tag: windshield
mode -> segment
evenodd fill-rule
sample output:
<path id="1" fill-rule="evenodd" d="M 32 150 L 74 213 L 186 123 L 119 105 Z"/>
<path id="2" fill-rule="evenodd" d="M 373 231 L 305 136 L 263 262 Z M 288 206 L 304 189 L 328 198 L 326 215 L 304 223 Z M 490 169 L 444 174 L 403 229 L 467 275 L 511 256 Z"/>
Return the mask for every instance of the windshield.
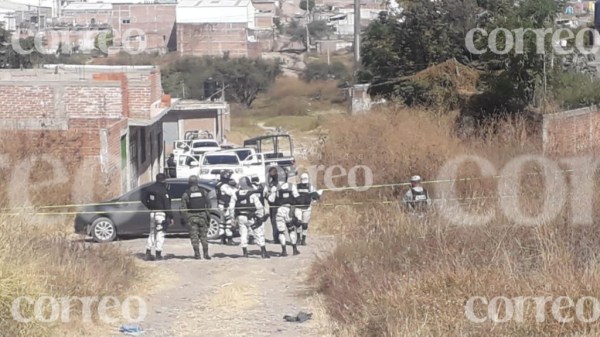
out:
<path id="1" fill-rule="evenodd" d="M 239 150 L 235 151 L 241 161 L 245 160 L 251 153 L 251 150 Z"/>
<path id="2" fill-rule="evenodd" d="M 194 148 L 207 147 L 218 147 L 218 144 L 215 142 L 197 142 L 193 143 L 193 145 Z"/>
<path id="3" fill-rule="evenodd" d="M 203 165 L 239 165 L 239 161 L 237 156 L 233 155 L 227 155 L 229 156 L 222 155 L 220 156 L 207 156 L 204 158 Z"/>

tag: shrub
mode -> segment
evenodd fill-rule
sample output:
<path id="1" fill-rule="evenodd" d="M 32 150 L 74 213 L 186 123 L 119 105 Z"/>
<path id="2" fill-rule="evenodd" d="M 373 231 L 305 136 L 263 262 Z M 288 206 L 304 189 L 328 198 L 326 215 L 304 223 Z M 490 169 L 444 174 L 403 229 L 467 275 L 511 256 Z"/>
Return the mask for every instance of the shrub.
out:
<path id="1" fill-rule="evenodd" d="M 338 61 L 332 62 L 330 66 L 325 62 L 320 61 L 316 61 L 308 64 L 304 72 L 303 79 L 308 82 L 316 80 L 330 80 L 328 79 L 347 80 L 349 77 L 349 73 L 347 68 L 342 62 Z"/>
<path id="2" fill-rule="evenodd" d="M 573 109 L 600 103 L 600 80 L 591 77 L 580 73 L 568 72 L 560 75 L 554 84 L 553 87 L 555 98 L 564 108 Z"/>

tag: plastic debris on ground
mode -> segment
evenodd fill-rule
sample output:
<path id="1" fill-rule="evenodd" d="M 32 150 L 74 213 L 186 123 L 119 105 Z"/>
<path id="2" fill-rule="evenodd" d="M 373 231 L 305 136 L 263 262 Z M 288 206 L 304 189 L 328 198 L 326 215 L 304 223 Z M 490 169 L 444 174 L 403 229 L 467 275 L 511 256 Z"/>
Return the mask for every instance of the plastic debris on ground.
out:
<path id="1" fill-rule="evenodd" d="M 311 319 L 312 315 L 312 313 L 299 312 L 299 314 L 295 316 L 286 315 L 283 317 L 286 321 L 291 322 L 302 323 Z"/>
<path id="2" fill-rule="evenodd" d="M 123 325 L 125 326 L 121 326 L 119 331 L 129 336 L 139 336 L 143 334 L 144 332 L 141 327 L 137 326 L 127 326 Z"/>

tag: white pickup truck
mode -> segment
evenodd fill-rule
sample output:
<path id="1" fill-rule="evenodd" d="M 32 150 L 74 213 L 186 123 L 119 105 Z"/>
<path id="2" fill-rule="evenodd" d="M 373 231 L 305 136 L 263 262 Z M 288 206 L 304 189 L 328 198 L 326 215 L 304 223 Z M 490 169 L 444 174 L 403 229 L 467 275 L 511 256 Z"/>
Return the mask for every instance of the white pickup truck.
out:
<path id="1" fill-rule="evenodd" d="M 267 169 L 265 165 L 264 157 L 262 154 L 250 153 L 245 156 L 242 153 L 243 160 L 240 160 L 239 154 L 234 151 L 242 149 L 229 150 L 205 153 L 201 158 L 189 155 L 183 155 L 179 157 L 180 162 L 177 168 L 177 178 L 185 178 L 196 174 L 200 179 L 213 180 L 218 180 L 222 170 L 232 170 L 232 178 L 238 181 L 240 177 L 245 176 L 258 175 L 260 182 L 265 182 Z"/>

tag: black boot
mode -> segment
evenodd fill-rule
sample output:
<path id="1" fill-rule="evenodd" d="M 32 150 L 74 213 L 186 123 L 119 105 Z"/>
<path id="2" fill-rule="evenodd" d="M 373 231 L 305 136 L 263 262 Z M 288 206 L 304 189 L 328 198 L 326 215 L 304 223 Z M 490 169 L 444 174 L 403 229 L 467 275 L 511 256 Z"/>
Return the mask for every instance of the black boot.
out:
<path id="1" fill-rule="evenodd" d="M 194 250 L 194 258 L 198 260 L 201 259 L 200 250 L 199 252 L 199 247 L 195 247 L 193 248 Z"/>
<path id="2" fill-rule="evenodd" d="M 152 253 L 151 250 L 146 249 L 148 250 L 146 250 L 145 259 L 147 261 L 152 261 L 153 259 Z"/>
<path id="3" fill-rule="evenodd" d="M 233 246 L 234 245 L 233 240 L 233 238 L 231 237 L 227 237 L 227 245 Z"/>
<path id="4" fill-rule="evenodd" d="M 161 254 L 163 252 L 159 251 L 156 251 L 156 259 L 158 260 L 162 260 L 163 258 Z"/>
<path id="5" fill-rule="evenodd" d="M 267 247 L 263 246 L 261 248 L 261 258 L 264 259 L 269 259 L 270 257 L 267 253 L 266 248 Z"/>
<path id="6" fill-rule="evenodd" d="M 208 253 L 208 248 L 203 248 L 203 255 L 205 260 L 211 260 L 211 258 L 209 254 Z"/>
<path id="7" fill-rule="evenodd" d="M 300 253 L 297 248 L 297 245 L 292 245 L 293 249 L 293 255 L 299 255 Z"/>
<path id="8" fill-rule="evenodd" d="M 284 257 L 288 256 L 286 249 L 286 246 L 284 245 L 282 245 L 282 254 L 281 252 L 280 257 Z"/>
<path id="9" fill-rule="evenodd" d="M 226 243 L 226 235 L 224 234 L 220 236 L 221 240 L 221 244 L 225 245 Z"/>
<path id="10" fill-rule="evenodd" d="M 243 252 L 243 257 L 248 258 L 248 255 L 247 248 L 242 248 Z"/>
<path id="11" fill-rule="evenodd" d="M 305 246 L 306 246 L 306 235 L 302 235 L 302 237 L 300 245 Z"/>

